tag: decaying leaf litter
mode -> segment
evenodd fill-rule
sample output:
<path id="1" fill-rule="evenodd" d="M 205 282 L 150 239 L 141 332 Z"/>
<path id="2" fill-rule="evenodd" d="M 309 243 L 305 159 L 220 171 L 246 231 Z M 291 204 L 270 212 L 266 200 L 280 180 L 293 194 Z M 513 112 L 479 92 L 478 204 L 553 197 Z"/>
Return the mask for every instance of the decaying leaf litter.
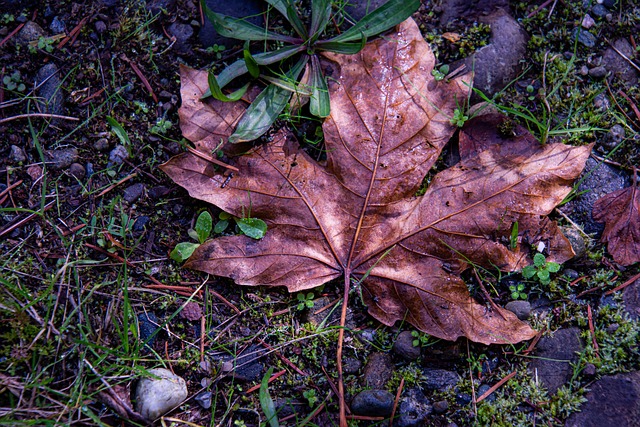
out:
<path id="1" fill-rule="evenodd" d="M 463 336 L 481 343 L 513 343 L 532 338 L 536 332 L 510 312 L 494 305 L 491 309 L 473 300 L 459 274 L 472 265 L 495 266 L 504 271 L 518 270 L 530 263 L 529 249 L 543 243 L 551 261 L 562 263 L 574 256 L 570 244 L 547 214 L 568 195 L 590 152 L 590 146 L 574 147 L 556 143 L 541 145 L 521 127 L 512 138 L 498 135 L 499 116 L 480 116 L 467 123 L 460 133 L 460 163 L 435 175 L 424 195 L 416 198 L 416 191 L 456 129 L 450 121 L 455 109 L 463 105 L 470 89 L 469 75 L 438 82 L 430 75 L 436 61 L 414 22 L 407 19 L 393 34 L 370 43 L 358 55 L 326 55 L 334 82 L 330 84 L 331 114 L 323 125 L 327 161 L 315 162 L 298 144 L 292 134 L 283 127 L 273 137 L 273 142 L 251 148 L 248 153 L 227 160 L 237 171 L 226 186 L 229 171 L 191 153 L 179 154 L 161 168 L 194 197 L 210 203 L 235 216 L 244 217 L 247 211 L 269 224 L 266 236 L 259 241 L 241 235 L 216 238 L 199 247 L 185 266 L 229 278 L 241 285 L 285 286 L 291 292 L 314 288 L 337 278 L 344 284 L 343 301 L 348 301 L 350 287 L 357 285 L 371 315 L 388 326 L 404 319 L 427 334 L 450 340 Z M 210 153 L 231 133 L 246 104 L 200 100 L 208 88 L 206 72 L 182 68 L 182 132 L 201 152 Z M 338 348 L 338 384 L 342 390 L 341 346 L 345 329 L 340 329 Z M 509 237 L 515 222 L 519 231 L 516 247 L 509 247 Z M 345 326 L 346 303 L 342 305 L 341 326 Z M 344 421 L 344 396 L 340 396 L 342 425 Z"/>

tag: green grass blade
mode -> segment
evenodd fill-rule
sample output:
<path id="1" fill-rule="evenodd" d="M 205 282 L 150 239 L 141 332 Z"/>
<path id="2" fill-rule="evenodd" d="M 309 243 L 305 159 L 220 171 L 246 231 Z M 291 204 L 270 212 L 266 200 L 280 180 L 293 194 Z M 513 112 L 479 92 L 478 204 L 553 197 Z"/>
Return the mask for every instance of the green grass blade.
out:
<path id="1" fill-rule="evenodd" d="M 107 116 L 106 119 L 111 128 L 111 129 L 121 142 L 128 150 L 131 145 L 131 141 L 127 133 L 121 124 L 115 119 L 113 117 Z"/>
<path id="2" fill-rule="evenodd" d="M 259 66 L 249 49 L 249 42 L 247 41 L 244 46 L 243 51 L 243 56 L 245 63 L 250 75 L 254 78 L 258 77 L 260 73 Z"/>
<path id="3" fill-rule="evenodd" d="M 359 43 L 331 42 L 333 41 L 320 41 L 316 43 L 316 49 L 328 51 L 341 54 L 346 54 L 351 55 L 360 52 L 365 46 L 367 39 L 365 35 L 361 33 L 361 38 Z"/>
<path id="4" fill-rule="evenodd" d="M 279 427 L 279 423 L 276 412 L 274 403 L 269 393 L 268 388 L 268 383 L 271 376 L 273 372 L 273 368 L 269 368 L 262 379 L 260 388 L 259 393 L 259 398 L 261 406 L 270 427 Z"/>
<path id="5" fill-rule="evenodd" d="M 325 29 L 328 22 L 330 18 L 331 12 L 331 8 L 332 0 L 312 0 L 311 13 L 312 13 L 311 20 L 311 24 L 309 30 L 309 35 L 312 39 L 316 39 Z"/>
<path id="6" fill-rule="evenodd" d="M 262 75 L 261 77 L 266 81 L 290 92 L 299 94 L 305 96 L 311 96 L 313 92 L 311 86 L 301 84 L 297 82 L 292 81 L 274 77 Z"/>
<path id="7" fill-rule="evenodd" d="M 361 38 L 361 32 L 367 37 L 371 37 L 387 30 L 400 23 L 409 17 L 420 7 L 420 0 L 389 0 L 387 3 L 368 14 L 352 27 L 342 34 L 332 39 L 331 41 L 340 41 L 344 42 L 357 40 Z"/>
<path id="8" fill-rule="evenodd" d="M 209 71 L 208 76 L 209 89 L 209 93 L 216 99 L 225 102 L 230 102 L 239 101 L 246 92 L 249 86 L 249 83 L 245 84 L 244 86 L 237 90 L 227 96 L 222 92 L 219 84 L 213 72 Z"/>
<path id="9" fill-rule="evenodd" d="M 255 140 L 268 131 L 287 104 L 291 96 L 291 92 L 271 83 L 265 90 L 260 93 L 249 107 L 240 121 L 235 131 L 229 138 L 229 142 L 233 143 L 237 143 Z M 287 77 L 293 80 L 297 80 L 300 73 L 308 61 L 308 57 L 304 56 L 298 62 L 287 74 Z"/>
<path id="10" fill-rule="evenodd" d="M 323 75 L 319 60 L 316 54 L 311 57 L 311 72 L 309 85 L 312 87 L 312 94 L 310 100 L 310 111 L 312 115 L 322 118 L 329 116 L 330 112 L 330 99 L 325 76 Z"/>
<path id="11" fill-rule="evenodd" d="M 288 2 L 285 0 L 265 0 L 265 1 L 279 11 L 283 16 L 283 17 L 287 18 L 287 8 Z"/>

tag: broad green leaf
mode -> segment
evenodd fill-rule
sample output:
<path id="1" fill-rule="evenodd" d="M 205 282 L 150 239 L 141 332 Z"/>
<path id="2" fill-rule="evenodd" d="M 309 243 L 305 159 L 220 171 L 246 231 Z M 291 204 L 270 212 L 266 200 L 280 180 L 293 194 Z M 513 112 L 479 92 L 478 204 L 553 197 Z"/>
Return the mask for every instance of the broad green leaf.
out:
<path id="1" fill-rule="evenodd" d="M 529 279 L 533 277 L 536 274 L 537 270 L 532 266 L 525 266 L 522 270 L 522 276 L 527 279 Z"/>
<path id="2" fill-rule="evenodd" d="M 120 123 L 115 119 L 113 117 L 107 116 L 106 119 L 110 126 L 112 131 L 118 138 L 122 144 L 126 147 L 130 147 L 131 143 L 127 133 Z"/>
<path id="3" fill-rule="evenodd" d="M 259 66 L 255 59 L 252 55 L 249 49 L 249 42 L 247 41 L 244 46 L 243 53 L 245 64 L 250 74 L 253 78 L 257 78 L 260 73 Z"/>
<path id="4" fill-rule="evenodd" d="M 209 71 L 208 78 L 209 87 L 209 91 L 214 98 L 221 101 L 226 102 L 234 102 L 239 100 L 246 92 L 249 86 L 249 83 L 245 84 L 244 86 L 228 95 L 226 95 L 222 92 L 218 82 L 213 72 Z"/>
<path id="5" fill-rule="evenodd" d="M 320 41 L 316 43 L 315 48 L 318 50 L 323 50 L 341 54 L 349 54 L 347 55 L 355 54 L 359 52 L 363 49 L 366 44 L 367 38 L 362 34 L 362 36 L 359 43 L 352 43 L 329 41 Z"/>
<path id="6" fill-rule="evenodd" d="M 539 278 L 542 283 L 546 282 L 550 280 L 550 276 L 549 271 L 545 270 L 539 270 L 537 273 L 538 278 Z"/>
<path id="7" fill-rule="evenodd" d="M 237 218 L 236 222 L 241 232 L 251 238 L 258 240 L 263 238 L 265 236 L 267 229 L 267 224 L 263 220 L 256 218 Z"/>
<path id="8" fill-rule="evenodd" d="M 262 379 L 260 388 L 259 393 L 259 398 L 261 407 L 268 422 L 270 427 L 279 427 L 279 423 L 276 412 L 275 405 L 269 393 L 268 388 L 269 380 L 273 372 L 273 368 L 271 366 L 265 374 Z"/>
<path id="9" fill-rule="evenodd" d="M 546 263 L 546 260 L 543 254 L 539 253 L 536 253 L 534 256 L 533 261 L 535 266 L 538 267 L 544 267 Z"/>
<path id="10" fill-rule="evenodd" d="M 212 228 L 212 217 L 208 211 L 203 211 L 199 216 L 196 222 L 195 226 L 195 230 L 197 233 L 199 243 L 204 243 L 209 236 L 211 232 Z"/>
<path id="11" fill-rule="evenodd" d="M 560 269 L 560 264 L 553 262 L 548 262 L 546 266 L 547 270 L 552 273 L 555 273 L 559 271 Z"/>
<path id="12" fill-rule="evenodd" d="M 286 80 L 279 78 L 268 76 L 262 75 L 261 77 L 268 82 L 290 92 L 295 93 L 306 96 L 311 96 L 312 92 L 312 87 L 309 85 L 305 85 L 295 81 L 290 80 Z"/>
<path id="13" fill-rule="evenodd" d="M 180 263 L 185 261 L 187 259 L 192 255 L 196 248 L 201 245 L 197 243 L 186 242 L 182 242 L 177 244 L 175 248 L 170 252 L 170 258 Z"/>
<path id="14" fill-rule="evenodd" d="M 290 43 L 294 43 L 299 40 L 295 38 L 275 33 L 250 23 L 242 19 L 232 17 L 214 12 L 208 8 L 204 0 L 202 0 L 201 5 L 206 16 L 211 22 L 218 33 L 223 36 L 243 40 L 255 40 L 262 41 L 267 40 L 280 41 Z"/>
<path id="15" fill-rule="evenodd" d="M 227 220 L 232 218 L 234 216 L 224 211 L 221 211 L 218 216 L 219 219 L 222 220 Z"/>
<path id="16" fill-rule="evenodd" d="M 330 113 L 330 99 L 326 81 L 321 69 L 320 62 L 317 55 L 311 55 L 311 74 L 309 84 L 312 89 L 312 94 L 310 98 L 310 111 L 312 115 L 322 118 L 328 117 Z"/>
<path id="17" fill-rule="evenodd" d="M 265 90 L 260 93 L 248 108 L 237 126 L 236 130 L 227 140 L 232 143 L 237 143 L 254 140 L 267 132 L 287 104 L 291 96 L 291 92 L 271 83 Z M 298 62 L 287 74 L 289 79 L 297 80 L 309 57 L 305 55 Z"/>
<path id="18" fill-rule="evenodd" d="M 308 40 L 309 35 L 305 26 L 302 22 L 297 12 L 297 8 L 295 7 L 289 2 L 287 6 L 287 19 L 294 29 L 299 36 L 304 40 Z"/>
<path id="19" fill-rule="evenodd" d="M 287 18 L 287 8 L 289 4 L 289 1 L 285 0 L 265 0 L 265 1 L 279 11 L 283 16 L 283 17 Z"/>
<path id="20" fill-rule="evenodd" d="M 312 0 L 311 11 L 311 23 L 309 31 L 309 35 L 314 42 L 324 30 L 330 18 L 332 0 Z"/>
<path id="21" fill-rule="evenodd" d="M 227 229 L 229 223 L 228 220 L 224 219 L 226 220 L 221 220 L 217 222 L 214 228 L 214 232 L 218 234 L 222 233 L 223 232 Z"/>
<path id="22" fill-rule="evenodd" d="M 389 0 L 389 1 L 362 18 L 361 20 L 348 30 L 330 41 L 340 41 L 342 42 L 353 41 L 361 38 L 361 33 L 368 37 L 376 35 L 389 29 L 405 20 L 419 8 L 420 4 L 420 0 Z"/>

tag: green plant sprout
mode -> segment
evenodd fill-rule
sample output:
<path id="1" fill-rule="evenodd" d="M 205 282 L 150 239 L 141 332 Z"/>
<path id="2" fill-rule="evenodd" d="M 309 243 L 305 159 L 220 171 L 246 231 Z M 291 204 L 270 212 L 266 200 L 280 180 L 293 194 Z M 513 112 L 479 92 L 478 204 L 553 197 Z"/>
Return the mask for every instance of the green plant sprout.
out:
<path id="1" fill-rule="evenodd" d="M 440 81 L 444 80 L 446 76 L 449 72 L 449 66 L 448 64 L 444 64 L 438 68 L 434 68 L 431 72 L 432 76 L 434 77 L 436 81 Z"/>
<path id="2" fill-rule="evenodd" d="M 414 339 L 412 341 L 412 345 L 415 347 L 425 347 L 429 345 L 434 343 L 434 342 L 431 335 L 425 333 L 420 331 L 415 330 L 411 332 L 411 334 Z"/>
<path id="3" fill-rule="evenodd" d="M 208 211 L 203 211 L 198 217 L 196 221 L 195 228 L 187 231 L 190 237 L 199 243 L 187 242 L 182 242 L 177 244 L 170 254 L 170 258 L 178 262 L 183 262 L 191 256 L 197 247 L 204 243 L 211 233 L 212 227 L 212 217 Z"/>
<path id="4" fill-rule="evenodd" d="M 297 295 L 297 299 L 298 303 L 296 307 L 297 311 L 301 311 L 305 309 L 309 309 L 314 307 L 314 300 L 313 302 L 314 294 L 310 292 L 306 294 L 302 293 L 298 293 Z"/>
<path id="5" fill-rule="evenodd" d="M 54 49 L 54 39 L 43 36 L 40 36 L 36 42 L 32 42 L 35 44 L 29 44 L 29 51 L 33 54 L 37 53 L 38 49 L 44 51 L 48 53 L 52 53 Z"/>
<path id="6" fill-rule="evenodd" d="M 213 12 L 201 1 L 202 8 L 218 33 L 223 36 L 247 41 L 243 53 L 244 58 L 231 64 L 217 76 L 209 72 L 209 91 L 204 96 L 210 95 L 224 102 L 239 100 L 249 87 L 249 83 L 227 96 L 220 90 L 235 78 L 248 73 L 254 78 L 259 77 L 270 84 L 255 99 L 239 122 L 234 133 L 229 138 L 230 142 L 235 143 L 254 140 L 265 134 L 289 102 L 292 93 L 302 93 L 309 98 L 309 110 L 312 115 L 323 118 L 330 114 L 330 102 L 326 79 L 320 64 L 318 52 L 327 51 L 343 54 L 355 54 L 363 48 L 368 38 L 384 32 L 408 18 L 420 5 L 420 0 L 391 0 L 367 15 L 349 29 L 332 38 L 322 39 L 332 14 L 333 0 L 312 0 L 310 24 L 305 26 L 292 0 L 265 0 L 284 16 L 294 30 L 294 36 L 273 32 L 239 19 Z M 249 41 L 270 41 L 278 44 L 278 49 L 253 55 L 249 51 Z M 307 85 L 297 84 L 304 69 L 304 80 L 308 81 Z M 267 68 L 264 74 L 259 67 L 273 65 L 274 71 Z M 298 57 L 297 61 L 292 61 L 293 57 Z M 283 72 L 274 70 L 288 70 Z"/>
<path id="7" fill-rule="evenodd" d="M 21 75 L 20 71 L 16 70 L 10 75 L 5 75 L 3 78 L 3 83 L 6 89 L 12 91 L 24 92 L 26 88 L 25 84 L 21 82 Z"/>
<path id="8" fill-rule="evenodd" d="M 511 285 L 510 284 L 509 289 L 511 293 L 511 298 L 514 300 L 522 299 L 525 300 L 527 299 L 527 295 L 524 291 L 525 289 L 525 285 L 521 283 L 520 283 L 516 285 Z"/>
<path id="9" fill-rule="evenodd" d="M 453 115 L 451 119 L 450 118 L 450 123 L 458 127 L 462 127 L 469 119 L 469 116 L 465 115 L 463 110 L 460 108 L 456 108 L 453 113 Z"/>
<path id="10" fill-rule="evenodd" d="M 150 133 L 158 135 L 164 135 L 172 126 L 172 125 L 171 121 L 167 120 L 164 118 L 158 118 L 155 125 L 151 126 Z"/>
<path id="11" fill-rule="evenodd" d="M 303 392 L 303 396 L 307 401 L 309 405 L 309 407 L 313 407 L 317 401 L 318 399 L 316 392 L 314 389 L 310 389 Z"/>
<path id="12" fill-rule="evenodd" d="M 239 232 L 257 240 L 262 239 L 266 233 L 267 229 L 267 224 L 262 220 L 257 218 L 245 217 L 240 218 L 223 211 L 218 216 L 219 220 L 214 227 L 214 232 L 220 234 L 224 232 L 228 228 L 231 218 L 235 221 Z"/>
<path id="13" fill-rule="evenodd" d="M 223 45 L 214 44 L 206 49 L 205 51 L 208 53 L 214 54 L 216 58 L 218 60 L 222 58 L 222 52 L 227 48 Z"/>
<path id="14" fill-rule="evenodd" d="M 560 264 L 553 262 L 547 262 L 543 254 L 539 253 L 535 253 L 533 260 L 533 265 L 526 266 L 522 270 L 522 274 L 524 278 L 529 279 L 536 277 L 541 284 L 546 285 L 550 283 L 550 273 L 557 273 L 560 269 Z"/>

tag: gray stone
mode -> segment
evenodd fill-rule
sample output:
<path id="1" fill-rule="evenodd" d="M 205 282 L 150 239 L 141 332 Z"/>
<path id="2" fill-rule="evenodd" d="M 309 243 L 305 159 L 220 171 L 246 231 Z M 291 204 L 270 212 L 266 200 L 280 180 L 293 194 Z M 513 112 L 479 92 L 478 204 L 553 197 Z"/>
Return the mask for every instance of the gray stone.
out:
<path id="1" fill-rule="evenodd" d="M 109 147 L 109 142 L 107 138 L 100 138 L 93 143 L 93 147 L 98 151 L 106 151 Z"/>
<path id="2" fill-rule="evenodd" d="M 123 198 L 127 203 L 132 204 L 140 198 L 144 192 L 145 188 L 144 184 L 140 183 L 136 183 L 126 188 L 123 193 Z"/>
<path id="3" fill-rule="evenodd" d="M 433 405 L 433 409 L 434 413 L 438 414 L 442 414 L 446 412 L 448 410 L 449 406 L 449 405 L 447 400 L 440 400 L 442 401 L 435 402 Z"/>
<path id="4" fill-rule="evenodd" d="M 394 427 L 413 427 L 424 426 L 427 418 L 433 409 L 429 400 L 419 388 L 411 388 L 406 391 L 402 397 L 396 414 L 397 416 L 393 424 Z"/>
<path id="5" fill-rule="evenodd" d="M 623 293 L 623 298 L 626 310 L 629 314 L 632 319 L 636 320 L 640 318 L 640 278 L 630 285 L 624 288 Z"/>
<path id="6" fill-rule="evenodd" d="M 158 319 L 155 313 L 151 312 L 143 312 L 138 315 L 138 323 L 139 335 L 140 339 L 144 344 L 150 348 L 152 348 L 157 336 L 160 331 L 160 324 Z"/>
<path id="7" fill-rule="evenodd" d="M 609 9 L 614 9 L 618 7 L 618 1 L 620 0 L 603 0 L 602 2 L 603 6 L 604 6 Z"/>
<path id="8" fill-rule="evenodd" d="M 597 146 L 598 150 L 602 152 L 607 153 L 612 150 L 621 143 L 622 143 L 626 135 L 625 130 L 621 125 L 615 123 L 609 130 L 606 136 L 600 139 Z"/>
<path id="9" fill-rule="evenodd" d="M 550 395 L 555 394 L 557 390 L 571 379 L 573 372 L 572 363 L 576 363 L 578 359 L 577 353 L 583 350 L 583 346 L 580 339 L 580 332 L 578 328 L 570 328 L 557 330 L 551 337 L 547 336 L 542 338 L 536 347 L 535 354 L 536 358 L 531 361 L 528 367 L 534 378 L 538 378 L 548 391 Z"/>
<path id="10" fill-rule="evenodd" d="M 86 171 L 84 166 L 79 163 L 72 163 L 69 168 L 69 173 L 75 178 L 79 180 L 83 180 L 84 179 L 86 175 Z"/>
<path id="11" fill-rule="evenodd" d="M 591 363 L 587 363 L 589 364 L 586 364 L 581 374 L 587 378 L 594 378 L 597 373 L 597 369 L 595 365 Z"/>
<path id="12" fill-rule="evenodd" d="M 531 313 L 531 304 L 527 301 L 519 300 L 511 301 L 505 305 L 505 309 L 506 309 L 514 313 L 520 320 L 524 320 L 528 319 Z"/>
<path id="13" fill-rule="evenodd" d="M 602 59 L 602 64 L 611 74 L 609 78 L 619 80 L 624 86 L 628 88 L 636 86 L 638 84 L 640 77 L 640 73 L 626 60 L 617 52 L 612 47 L 608 47 L 603 54 Z M 614 47 L 628 58 L 633 59 L 635 58 L 635 51 L 630 43 L 624 38 L 616 40 L 612 43 Z"/>
<path id="14" fill-rule="evenodd" d="M 564 427 L 635 427 L 640 426 L 640 371 L 603 377 L 589 386 L 590 390 L 586 395 L 587 402 L 581 406 L 580 411 L 572 414 L 566 422 Z"/>
<path id="15" fill-rule="evenodd" d="M 45 36 L 45 32 L 39 25 L 32 21 L 28 21 L 16 35 L 15 41 L 19 45 L 25 45 L 40 38 Z"/>
<path id="16" fill-rule="evenodd" d="M 347 4 L 344 10 L 353 21 L 356 22 L 360 20 L 365 16 L 386 3 L 389 0 L 350 0 Z"/>
<path id="17" fill-rule="evenodd" d="M 60 149 L 52 150 L 45 152 L 45 156 L 46 164 L 52 169 L 56 170 L 65 169 L 78 160 L 78 152 L 76 148 L 66 148 Z"/>
<path id="18" fill-rule="evenodd" d="M 387 417 L 391 415 L 394 403 L 394 396 L 386 390 L 371 389 L 369 390 L 365 390 L 357 394 L 353 399 L 351 403 L 351 409 L 356 415 L 376 416 Z"/>
<path id="19" fill-rule="evenodd" d="M 592 27 L 596 24 L 593 18 L 588 14 L 586 14 L 583 19 L 581 23 L 581 26 L 586 29 L 588 29 Z"/>
<path id="20" fill-rule="evenodd" d="M 37 105 L 41 112 L 60 115 L 63 111 L 63 95 L 61 85 L 61 81 L 57 67 L 54 63 L 50 63 L 43 66 L 37 73 L 35 78 L 36 82 L 38 100 Z"/>
<path id="21" fill-rule="evenodd" d="M 263 369 L 263 365 L 259 360 L 265 355 L 266 351 L 263 347 L 256 345 L 251 345 L 235 358 L 231 355 L 225 354 L 217 358 L 219 361 L 231 363 L 232 375 L 236 381 L 245 382 L 255 381 L 261 378 Z"/>
<path id="22" fill-rule="evenodd" d="M 434 391 L 446 391 L 456 386 L 460 378 L 458 374 L 455 372 L 442 369 L 435 369 L 427 368 L 423 370 L 423 375 L 425 379 L 421 384 L 425 390 Z"/>
<path id="23" fill-rule="evenodd" d="M 101 34 L 107 30 L 107 26 L 105 22 L 100 20 L 98 21 L 96 21 L 94 25 L 96 30 L 99 34 Z"/>
<path id="24" fill-rule="evenodd" d="M 183 24 L 178 22 L 174 22 L 167 28 L 167 32 L 173 36 L 174 36 L 176 41 L 174 47 L 179 52 L 188 52 L 191 48 L 189 40 L 193 35 L 194 31 L 192 26 L 187 24 Z"/>
<path id="25" fill-rule="evenodd" d="M 206 0 L 206 5 L 215 12 L 238 18 L 246 18 L 247 22 L 260 26 L 264 25 L 264 20 L 263 15 L 265 2 L 261 0 L 225 1 L 215 0 Z M 203 46 L 209 47 L 215 44 L 224 46 L 229 50 L 234 46 L 241 46 L 243 41 L 224 37 L 219 35 L 214 29 L 210 21 L 206 18 L 204 25 L 201 29 L 199 35 L 200 40 Z M 278 11 L 272 12 L 278 14 Z"/>
<path id="26" fill-rule="evenodd" d="M 388 353 L 371 353 L 364 369 L 363 380 L 364 385 L 373 388 L 384 388 L 386 384 L 391 378 L 393 370 L 393 366 L 391 358 Z"/>
<path id="27" fill-rule="evenodd" d="M 603 5 L 599 4 L 596 4 L 592 7 L 591 12 L 594 16 L 599 18 L 603 18 L 607 15 L 608 11 L 607 10 Z"/>
<path id="28" fill-rule="evenodd" d="M 397 336 L 395 341 L 393 345 L 393 350 L 396 354 L 404 359 L 411 361 L 420 358 L 421 350 L 420 346 L 414 346 L 413 343 L 414 338 L 410 331 L 403 331 Z"/>
<path id="29" fill-rule="evenodd" d="M 588 75 L 596 79 L 600 79 L 604 78 L 607 74 L 607 69 L 603 66 L 598 66 L 589 70 Z"/>
<path id="30" fill-rule="evenodd" d="M 582 257 L 586 252 L 586 244 L 583 235 L 576 229 L 572 227 L 561 227 L 560 229 L 564 235 L 570 243 L 573 250 L 575 254 L 575 259 Z"/>
<path id="31" fill-rule="evenodd" d="M 362 362 L 358 359 L 354 358 L 346 357 L 343 360 L 343 372 L 348 375 L 351 374 L 357 374 L 360 370 L 362 366 Z"/>
<path id="32" fill-rule="evenodd" d="M 459 20 L 474 21 L 492 13 L 499 9 L 509 10 L 509 2 L 506 0 L 444 0 L 440 2 L 439 10 L 443 11 L 440 17 L 440 23 L 443 27 L 448 23 L 455 20 Z"/>
<path id="33" fill-rule="evenodd" d="M 55 16 L 52 21 L 49 27 L 49 28 L 52 32 L 56 34 L 63 33 L 66 31 L 66 27 L 64 21 L 62 20 L 57 16 Z"/>
<path id="34" fill-rule="evenodd" d="M 488 391 L 492 388 L 490 386 L 486 384 L 482 384 L 478 389 L 477 394 L 478 397 L 482 396 Z M 495 394 L 490 394 L 487 398 L 483 399 L 489 402 L 495 401 L 496 397 Z"/>
<path id="35" fill-rule="evenodd" d="M 209 409 L 212 405 L 212 392 L 206 391 L 204 391 L 195 396 L 194 400 L 204 409 Z"/>
<path id="36" fill-rule="evenodd" d="M 577 188 L 580 195 L 566 204 L 561 209 L 566 214 L 575 222 L 583 226 L 583 230 L 588 234 L 596 233 L 597 235 L 601 233 L 605 225 L 595 222 L 592 217 L 591 212 L 595 201 L 606 194 L 626 187 L 628 183 L 625 175 L 619 172 L 611 166 L 604 163 L 598 163 L 595 159 L 589 158 L 586 163 L 586 167 L 582 175 L 583 179 Z"/>
<path id="37" fill-rule="evenodd" d="M 143 378 L 139 380 L 136 390 L 136 409 L 138 413 L 148 420 L 154 420 L 176 407 L 186 399 L 188 395 L 186 383 L 184 379 L 163 368 L 149 369 L 150 374 L 158 378 Z"/>
<path id="38" fill-rule="evenodd" d="M 597 40 L 595 36 L 589 32 L 576 26 L 572 33 L 573 38 L 577 37 L 579 43 L 588 48 L 592 48 L 595 47 Z"/>
<path id="39" fill-rule="evenodd" d="M 483 47 L 467 58 L 451 65 L 453 70 L 464 64 L 467 70 L 473 70 L 474 74 L 473 85 L 490 97 L 497 93 L 517 77 L 520 67 L 520 62 L 525 56 L 528 37 L 517 21 L 501 10 L 487 17 L 479 17 L 480 21 L 491 26 L 491 36 L 490 43 Z"/>
<path id="40" fill-rule="evenodd" d="M 171 189 L 170 187 L 164 186 L 155 186 L 148 191 L 148 195 L 151 199 L 156 200 L 161 198 L 165 196 L 170 193 Z"/>
<path id="41" fill-rule="evenodd" d="M 12 163 L 18 163 L 25 162 L 27 159 L 26 155 L 22 149 L 16 145 L 11 145 L 8 160 Z"/>
<path id="42" fill-rule="evenodd" d="M 608 96 L 603 93 L 600 93 L 594 97 L 593 103 L 594 107 L 603 112 L 605 112 L 610 109 L 611 104 L 609 100 Z"/>
<path id="43" fill-rule="evenodd" d="M 126 148 L 122 145 L 116 145 L 113 150 L 109 153 L 109 160 L 107 164 L 107 167 L 119 166 L 130 156 Z"/>

